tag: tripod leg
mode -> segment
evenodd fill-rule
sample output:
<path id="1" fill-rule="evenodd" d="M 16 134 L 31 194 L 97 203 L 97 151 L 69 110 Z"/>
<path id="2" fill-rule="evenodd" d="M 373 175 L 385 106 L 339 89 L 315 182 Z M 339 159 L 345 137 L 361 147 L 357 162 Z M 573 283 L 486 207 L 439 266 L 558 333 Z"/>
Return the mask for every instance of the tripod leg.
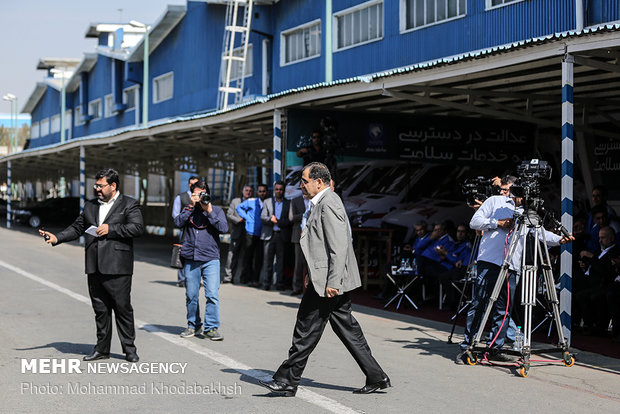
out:
<path id="1" fill-rule="evenodd" d="M 568 344 L 563 334 L 559 308 L 559 302 L 555 288 L 555 284 L 551 268 L 548 251 L 546 248 L 540 252 L 543 257 L 543 271 L 545 287 L 547 299 L 550 304 L 553 314 L 553 319 L 554 319 L 558 335 L 559 344 L 564 351 L 568 351 Z M 544 247 L 546 247 L 546 241 L 543 234 L 543 239 Z"/>
<path id="2" fill-rule="evenodd" d="M 492 293 L 487 304 L 482 318 L 478 327 L 478 330 L 475 335 L 470 346 L 470 349 L 474 347 L 479 343 L 484 331 L 484 329 L 494 305 L 499 295 L 500 291 L 503 287 L 508 271 L 508 265 L 506 262 L 502 267 L 500 271 L 499 275 L 497 279 Z"/>
<path id="3" fill-rule="evenodd" d="M 535 305 L 536 287 L 536 282 L 537 270 L 536 265 L 528 265 L 523 268 L 522 277 L 522 283 L 521 287 L 522 289 L 521 301 L 525 308 L 523 328 L 523 345 L 522 354 L 529 354 L 531 347 L 532 319 L 532 310 Z"/>
<path id="4" fill-rule="evenodd" d="M 448 343 L 451 344 L 457 321 L 457 317 L 464 307 L 463 304 L 465 296 L 466 298 L 466 293 L 467 287 L 470 282 L 471 275 L 468 267 L 468 272 L 466 273 L 465 282 L 461 291 L 460 297 L 456 312 L 451 319 L 453 320 L 453 322 L 448 340 Z M 480 236 L 475 236 L 478 237 Z"/>
<path id="5" fill-rule="evenodd" d="M 470 253 L 466 275 L 465 282 L 462 289 L 457 307 L 456 313 L 452 317 L 453 322 L 448 340 L 448 344 L 453 343 L 452 339 L 455 329 L 458 315 L 468 307 L 469 302 L 465 300 L 467 297 L 467 287 L 471 282 L 472 288 L 472 293 L 471 300 L 473 300 L 474 290 L 474 281 L 477 275 L 475 270 L 476 262 L 474 256 L 478 250 L 481 238 L 481 235 L 477 233 L 475 237 L 471 253 Z"/>

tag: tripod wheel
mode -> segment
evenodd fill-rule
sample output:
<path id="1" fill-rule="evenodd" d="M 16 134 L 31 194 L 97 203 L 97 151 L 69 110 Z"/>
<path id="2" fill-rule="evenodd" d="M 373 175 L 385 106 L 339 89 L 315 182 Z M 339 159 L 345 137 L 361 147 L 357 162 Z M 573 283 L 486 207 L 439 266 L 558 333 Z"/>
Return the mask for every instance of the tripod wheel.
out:
<path id="1" fill-rule="evenodd" d="M 529 374 L 529 367 L 522 366 L 519 370 L 519 375 L 524 378 L 526 378 Z"/>
<path id="2" fill-rule="evenodd" d="M 566 367 L 572 367 L 574 365 L 575 361 L 574 357 L 572 356 L 569 357 L 571 358 L 566 358 L 564 359 L 564 363 Z"/>
<path id="3" fill-rule="evenodd" d="M 478 361 L 476 357 L 470 354 L 471 355 L 467 355 L 466 360 L 467 364 L 471 366 L 473 366 L 477 365 Z"/>

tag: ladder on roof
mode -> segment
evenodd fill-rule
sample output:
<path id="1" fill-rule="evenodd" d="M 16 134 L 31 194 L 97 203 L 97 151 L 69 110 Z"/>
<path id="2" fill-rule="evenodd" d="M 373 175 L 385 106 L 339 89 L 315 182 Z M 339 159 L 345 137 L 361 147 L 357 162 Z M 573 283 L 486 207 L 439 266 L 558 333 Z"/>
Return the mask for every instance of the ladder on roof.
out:
<path id="1" fill-rule="evenodd" d="M 221 62 L 217 109 L 219 110 L 226 109 L 231 104 L 230 99 L 232 94 L 232 105 L 237 104 L 241 102 L 243 96 L 244 80 L 244 76 L 246 68 L 248 44 L 252 18 L 253 0 L 227 0 L 226 18 L 222 50 L 222 58 Z"/>

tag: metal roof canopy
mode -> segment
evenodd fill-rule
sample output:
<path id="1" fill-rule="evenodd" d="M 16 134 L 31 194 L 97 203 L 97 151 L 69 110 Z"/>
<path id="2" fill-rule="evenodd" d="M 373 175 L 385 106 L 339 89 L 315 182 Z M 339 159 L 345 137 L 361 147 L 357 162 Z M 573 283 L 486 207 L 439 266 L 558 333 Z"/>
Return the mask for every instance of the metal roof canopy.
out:
<path id="1" fill-rule="evenodd" d="M 530 122 L 544 129 L 552 129 L 560 135 L 562 95 L 561 62 L 567 52 L 574 56 L 574 95 L 575 131 L 616 138 L 612 131 L 620 126 L 620 98 L 616 98 L 620 83 L 620 25 L 606 30 L 554 35 L 545 38 L 441 60 L 379 74 L 301 88 L 281 93 L 222 112 L 205 114 L 173 120 L 144 129 L 135 129 L 106 136 L 77 139 L 45 148 L 30 150 L 0 158 L 0 165 L 11 159 L 14 181 L 59 177 L 78 177 L 79 146 L 85 145 L 87 176 L 92 176 L 99 167 L 110 164 L 123 165 L 125 173 L 138 171 L 148 165 L 149 172 L 162 172 L 171 168 L 181 170 L 209 158 L 208 167 L 223 166 L 230 162 L 259 166 L 261 159 L 272 157 L 273 109 L 299 108 L 344 111 L 359 111 L 504 119 Z M 6 179 L 6 168 L 0 168 L 0 179 Z"/>

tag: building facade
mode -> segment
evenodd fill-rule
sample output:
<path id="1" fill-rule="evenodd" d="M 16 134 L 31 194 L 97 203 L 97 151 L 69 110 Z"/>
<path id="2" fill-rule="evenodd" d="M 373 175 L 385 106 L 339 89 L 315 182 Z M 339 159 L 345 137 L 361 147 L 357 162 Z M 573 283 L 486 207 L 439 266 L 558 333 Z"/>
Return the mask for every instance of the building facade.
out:
<path id="1" fill-rule="evenodd" d="M 530 39 L 620 20 L 620 0 L 592 0 L 585 2 L 570 0 L 289 0 L 285 1 L 255 1 L 243 76 L 233 65 L 232 79 L 244 76 L 243 100 L 250 100 L 324 82 L 367 75 Z M 46 80 L 38 84 L 22 111 L 32 114 L 32 127 L 29 148 L 38 148 L 71 140 L 117 133 L 144 125 L 161 123 L 174 118 L 216 111 L 226 13 L 226 1 L 189 1 L 183 6 L 169 6 L 149 29 L 148 78 L 148 100 L 144 103 L 144 29 L 130 24 L 96 24 L 89 26 L 86 36 L 96 39 L 97 46 L 76 62 L 53 62 L 39 66 L 49 72 Z M 60 122 L 63 89 L 65 94 L 65 122 Z M 582 14 L 576 12 L 576 3 L 583 6 Z"/>

